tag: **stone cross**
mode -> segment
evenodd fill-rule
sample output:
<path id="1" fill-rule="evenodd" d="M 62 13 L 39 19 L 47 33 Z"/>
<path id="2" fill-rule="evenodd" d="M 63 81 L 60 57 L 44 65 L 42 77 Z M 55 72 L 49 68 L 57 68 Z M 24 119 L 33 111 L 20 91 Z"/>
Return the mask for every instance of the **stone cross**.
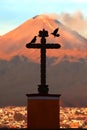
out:
<path id="1" fill-rule="evenodd" d="M 36 37 L 33 38 L 35 39 L 31 40 L 33 41 L 27 44 L 26 45 L 27 48 L 33 48 L 40 49 L 41 53 L 41 84 L 37 86 L 40 86 L 38 88 L 39 94 L 45 95 L 43 94 L 48 94 L 48 89 L 49 91 L 48 85 L 46 83 L 46 49 L 57 49 L 61 47 L 60 44 L 56 44 L 48 43 L 46 45 L 46 38 L 44 38 L 50 36 L 48 34 L 48 30 L 47 32 L 44 28 L 42 31 L 40 29 L 39 34 L 38 36 L 41 37 L 41 45 L 40 43 L 34 44 L 32 43 L 36 41 Z"/>

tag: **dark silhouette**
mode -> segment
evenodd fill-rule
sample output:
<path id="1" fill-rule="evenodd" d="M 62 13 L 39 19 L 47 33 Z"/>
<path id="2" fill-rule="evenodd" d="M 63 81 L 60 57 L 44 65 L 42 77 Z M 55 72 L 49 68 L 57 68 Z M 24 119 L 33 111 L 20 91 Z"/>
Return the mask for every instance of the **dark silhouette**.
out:
<path id="1" fill-rule="evenodd" d="M 34 37 L 29 44 L 37 42 L 36 41 L 36 37 L 38 36 L 34 36 Z"/>
<path id="2" fill-rule="evenodd" d="M 58 33 L 59 28 L 56 28 L 51 34 L 55 36 L 53 37 L 59 37 L 61 35 L 59 34 Z"/>
<path id="3" fill-rule="evenodd" d="M 26 47 L 29 48 L 36 48 L 41 50 L 41 84 L 37 86 L 39 86 L 38 90 L 39 92 L 39 94 L 48 94 L 48 89 L 49 91 L 48 86 L 47 84 L 46 86 L 46 49 L 57 49 L 61 47 L 60 44 L 49 44 L 47 43 L 46 45 L 46 38 L 44 38 L 50 36 L 48 34 L 48 30 L 47 32 L 44 28 L 42 31 L 40 29 L 39 34 L 38 36 L 41 37 L 41 44 L 37 43 L 39 44 L 26 44 Z M 34 40 L 36 41 L 36 37 Z M 32 41 L 29 43 L 32 43 L 33 39 Z M 56 30 L 55 34 L 57 32 Z"/>

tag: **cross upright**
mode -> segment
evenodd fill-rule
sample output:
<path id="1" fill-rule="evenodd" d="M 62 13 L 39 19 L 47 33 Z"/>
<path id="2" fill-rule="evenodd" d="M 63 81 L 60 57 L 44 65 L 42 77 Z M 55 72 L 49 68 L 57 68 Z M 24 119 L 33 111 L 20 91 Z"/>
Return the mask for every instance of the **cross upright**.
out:
<path id="1" fill-rule="evenodd" d="M 29 43 L 27 44 L 26 45 L 27 48 L 34 48 L 42 50 L 41 51 L 41 84 L 37 86 L 40 86 L 38 88 L 39 94 L 45 95 L 43 94 L 48 94 L 49 89 L 47 84 L 46 83 L 46 49 L 57 49 L 61 47 L 60 44 L 56 44 L 48 43 L 46 45 L 46 38 L 44 38 L 50 36 L 48 34 L 48 30 L 47 32 L 44 28 L 42 31 L 40 29 L 39 34 L 38 36 L 41 37 L 41 45 L 40 43 L 34 44 Z"/>

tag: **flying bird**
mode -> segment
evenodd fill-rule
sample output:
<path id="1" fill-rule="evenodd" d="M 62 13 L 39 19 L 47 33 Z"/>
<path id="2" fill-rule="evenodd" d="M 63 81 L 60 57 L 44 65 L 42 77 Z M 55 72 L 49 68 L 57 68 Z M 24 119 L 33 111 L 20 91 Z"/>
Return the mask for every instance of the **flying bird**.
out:
<path id="1" fill-rule="evenodd" d="M 34 37 L 29 44 L 37 42 L 36 41 L 36 37 L 38 36 L 34 36 Z"/>
<path id="2" fill-rule="evenodd" d="M 58 33 L 59 28 L 56 28 L 51 34 L 55 36 L 53 37 L 59 37 L 61 35 L 59 34 Z"/>

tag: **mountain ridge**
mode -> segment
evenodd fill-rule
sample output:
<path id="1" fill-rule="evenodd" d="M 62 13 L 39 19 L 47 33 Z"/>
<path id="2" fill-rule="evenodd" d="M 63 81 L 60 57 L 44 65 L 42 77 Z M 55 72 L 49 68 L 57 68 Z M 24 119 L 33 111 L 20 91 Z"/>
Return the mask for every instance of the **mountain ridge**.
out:
<path id="1" fill-rule="evenodd" d="M 38 63 L 30 62 L 32 61 L 28 59 L 29 58 L 16 56 L 17 57 L 15 57 L 9 61 L 4 60 L 0 60 L 0 106 L 10 106 L 8 105 L 17 106 L 26 105 L 26 96 L 24 96 L 28 93 L 38 93 L 37 89 L 40 82 L 40 66 Z M 86 96 L 87 98 L 87 81 L 86 77 L 87 73 L 87 64 L 85 61 L 85 60 L 81 62 L 75 62 L 63 61 L 58 63 L 60 64 L 52 65 L 52 62 L 56 63 L 55 62 L 56 59 L 52 58 L 47 58 L 47 83 L 49 87 L 49 93 L 52 94 L 61 94 L 60 100 L 62 106 L 77 107 L 87 107 Z"/>
<path id="2" fill-rule="evenodd" d="M 61 44 L 61 48 L 57 50 L 54 49 L 47 51 L 47 59 L 46 57 L 47 65 L 47 83 L 49 86 L 49 93 L 60 94 L 61 94 L 61 104 L 64 106 L 72 106 L 77 107 L 75 106 L 83 107 L 81 106 L 87 107 L 87 103 L 86 99 L 87 95 L 87 78 L 86 80 L 87 74 L 87 40 L 82 37 L 76 33 L 64 26 L 63 25 L 63 24 L 58 21 L 58 25 L 52 18 L 51 20 L 47 17 L 42 16 L 32 18 L 21 25 L 14 30 L 6 34 L 0 38 L 0 104 L 1 106 L 12 105 L 26 105 L 26 99 L 25 95 L 28 93 L 37 93 L 38 83 L 39 85 L 40 79 L 40 50 L 36 49 L 28 49 L 25 47 L 27 43 L 29 43 L 34 36 L 38 35 L 38 31 L 43 29 L 44 28 L 49 31 L 49 36 L 47 39 L 47 43 L 57 43 Z M 50 34 L 56 27 L 59 27 L 59 32 L 60 36 L 59 38 L 55 38 Z M 40 38 L 38 36 L 37 38 L 37 42 L 40 42 Z"/>
<path id="3" fill-rule="evenodd" d="M 44 28 L 49 31 L 49 36 L 47 39 L 47 42 L 60 43 L 62 47 L 57 51 L 57 50 L 50 50 L 52 56 L 55 57 L 57 56 L 58 58 L 62 56 L 67 55 L 69 58 L 69 60 L 71 56 L 75 58 L 76 56 L 78 60 L 78 55 L 80 52 L 80 57 L 82 52 L 84 55 L 82 58 L 87 58 L 87 52 L 86 54 L 87 44 L 87 40 L 80 35 L 76 32 L 73 31 L 66 27 L 61 23 L 59 21 L 57 22 L 49 17 L 45 15 L 40 15 L 38 16 L 37 16 L 28 20 L 15 29 L 13 30 L 1 37 L 0 42 L 0 58 L 5 59 L 5 60 L 8 59 L 10 60 L 13 56 L 18 55 L 23 55 L 27 57 L 36 62 L 38 56 L 39 58 L 39 51 L 37 50 L 32 49 L 29 50 L 25 47 L 28 42 L 36 35 L 38 35 L 39 30 L 43 29 Z M 59 27 L 60 38 L 54 38 L 50 33 L 53 32 L 54 29 L 58 27 Z M 36 61 L 34 58 L 33 60 L 33 56 L 31 56 L 33 52 L 37 54 L 35 55 L 36 57 Z M 37 41 L 38 42 L 40 42 L 40 38 L 38 36 Z M 48 51 L 47 56 L 50 57 L 50 53 Z M 77 55 L 74 54 L 73 51 L 76 51 Z M 70 56 L 69 55 L 68 54 L 70 50 L 71 50 Z M 59 51 L 60 54 L 57 54 L 57 52 Z M 84 53 L 83 52 L 84 50 Z"/>

